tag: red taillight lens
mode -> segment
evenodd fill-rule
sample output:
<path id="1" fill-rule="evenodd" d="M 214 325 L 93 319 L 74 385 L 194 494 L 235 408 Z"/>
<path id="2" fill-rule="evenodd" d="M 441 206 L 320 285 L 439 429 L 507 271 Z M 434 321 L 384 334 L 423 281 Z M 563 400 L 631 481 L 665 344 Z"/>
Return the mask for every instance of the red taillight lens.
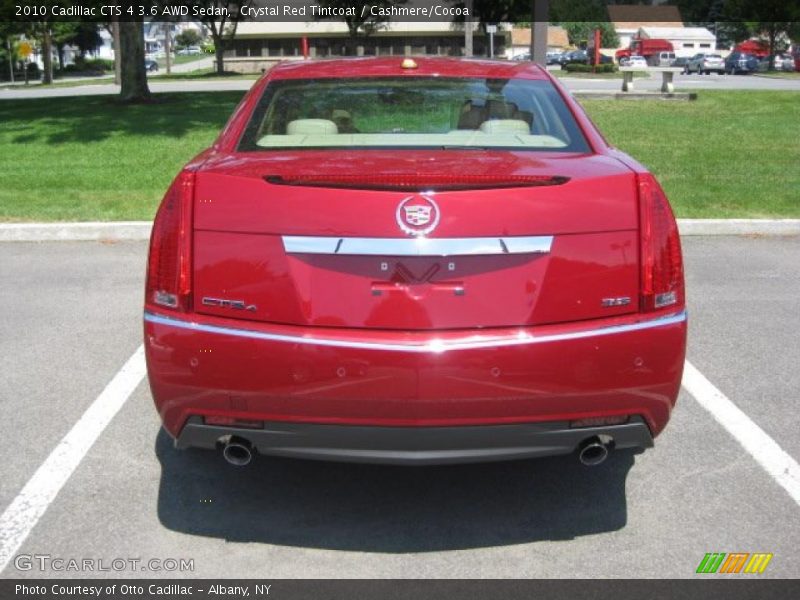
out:
<path id="1" fill-rule="evenodd" d="M 553 175 L 530 175 L 460 174 L 430 175 L 413 174 L 401 175 L 364 173 L 355 175 L 330 173 L 309 175 L 301 174 L 289 176 L 268 175 L 263 178 L 271 184 L 278 185 L 395 191 L 446 191 L 492 189 L 515 187 L 532 187 L 561 185 L 569 181 L 568 177 Z"/>
<path id="2" fill-rule="evenodd" d="M 192 211 L 194 193 L 195 173 L 191 171 L 182 171 L 172 183 L 157 212 L 151 235 L 145 303 L 180 311 L 189 311 L 191 294 Z"/>
<path id="3" fill-rule="evenodd" d="M 651 174 L 638 174 L 638 185 L 640 216 L 641 250 L 641 307 L 643 311 L 651 311 L 672 306 L 681 306 L 684 302 L 684 286 L 682 258 L 678 228 L 667 198 L 659 184 Z"/>

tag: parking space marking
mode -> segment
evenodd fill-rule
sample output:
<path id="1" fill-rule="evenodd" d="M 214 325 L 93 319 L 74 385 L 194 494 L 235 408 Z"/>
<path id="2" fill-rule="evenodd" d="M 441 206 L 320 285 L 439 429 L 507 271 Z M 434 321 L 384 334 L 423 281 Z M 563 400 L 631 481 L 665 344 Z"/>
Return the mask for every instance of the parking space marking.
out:
<path id="1" fill-rule="evenodd" d="M 0 572 L 3 571 L 94 443 L 145 376 L 144 346 L 139 346 L 114 377 L 55 448 L 0 517 Z"/>
<path id="2" fill-rule="evenodd" d="M 708 411 L 773 478 L 779 485 L 785 489 L 796 503 L 800 506 L 800 465 L 787 453 L 762 429 L 716 387 L 698 370 L 687 360 L 685 364 L 682 385 L 695 399 L 700 405 Z"/>

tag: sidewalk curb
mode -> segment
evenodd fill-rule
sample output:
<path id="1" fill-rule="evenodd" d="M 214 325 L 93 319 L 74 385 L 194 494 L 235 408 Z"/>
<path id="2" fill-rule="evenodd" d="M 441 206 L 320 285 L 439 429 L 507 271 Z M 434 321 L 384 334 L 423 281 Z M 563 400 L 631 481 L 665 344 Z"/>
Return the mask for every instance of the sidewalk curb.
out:
<path id="1" fill-rule="evenodd" d="M 140 241 L 149 239 L 152 223 L 148 221 L 128 221 L 126 222 L 35 223 L 0 223 L 0 242 L 96 241 Z M 678 219 L 680 233 L 684 236 L 745 235 L 779 236 L 792 235 L 800 235 L 800 219 Z"/>
<path id="2" fill-rule="evenodd" d="M 773 236 L 800 235 L 800 219 L 678 219 L 679 230 L 682 236 L 725 235 L 754 235 Z"/>
<path id="3" fill-rule="evenodd" d="M 146 221 L 125 221 L 123 222 L 88 222 L 70 223 L 66 222 L 46 223 L 10 223 L 0 224 L 0 242 L 6 241 L 13 242 L 80 241 L 111 241 L 134 240 L 148 240 L 152 226 L 152 222 Z"/>

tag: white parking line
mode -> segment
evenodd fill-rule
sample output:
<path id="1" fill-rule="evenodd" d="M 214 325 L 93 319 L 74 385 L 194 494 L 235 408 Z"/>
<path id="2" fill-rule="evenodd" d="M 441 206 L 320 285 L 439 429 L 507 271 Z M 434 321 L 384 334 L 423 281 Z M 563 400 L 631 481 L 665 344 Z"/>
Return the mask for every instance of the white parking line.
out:
<path id="1" fill-rule="evenodd" d="M 685 364 L 682 385 L 742 446 L 774 479 L 779 485 L 785 489 L 796 503 L 800 506 L 800 465 L 787 453 L 763 430 L 755 423 L 687 360 Z"/>
<path id="2" fill-rule="evenodd" d="M 138 348 L 55 448 L 0 517 L 0 573 L 5 568 L 94 443 L 144 377 L 145 367 L 143 345 Z"/>

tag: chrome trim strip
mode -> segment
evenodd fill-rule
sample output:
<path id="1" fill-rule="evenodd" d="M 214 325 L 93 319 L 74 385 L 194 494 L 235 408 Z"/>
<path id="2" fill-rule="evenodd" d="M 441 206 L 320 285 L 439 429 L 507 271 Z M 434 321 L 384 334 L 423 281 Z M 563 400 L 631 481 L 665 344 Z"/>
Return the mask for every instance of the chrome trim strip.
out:
<path id="1" fill-rule="evenodd" d="M 311 336 L 300 336 L 268 333 L 252 330 L 203 324 L 160 315 L 145 311 L 144 321 L 181 329 L 271 341 L 332 347 L 417 353 L 442 353 L 447 351 L 502 347 L 555 342 L 624 333 L 680 323 L 687 320 L 687 312 L 684 310 L 679 313 L 624 325 L 601 327 L 566 333 L 539 336 L 522 330 L 513 338 L 495 338 L 478 334 L 455 341 L 433 340 L 422 343 L 407 343 L 362 342 Z"/>
<path id="2" fill-rule="evenodd" d="M 553 236 L 477 237 L 467 238 L 428 238 L 424 237 L 408 238 L 333 237 L 311 236 L 288 236 L 281 236 L 285 251 L 290 254 L 319 254 L 375 256 L 452 256 L 549 253 L 552 245 Z"/>

